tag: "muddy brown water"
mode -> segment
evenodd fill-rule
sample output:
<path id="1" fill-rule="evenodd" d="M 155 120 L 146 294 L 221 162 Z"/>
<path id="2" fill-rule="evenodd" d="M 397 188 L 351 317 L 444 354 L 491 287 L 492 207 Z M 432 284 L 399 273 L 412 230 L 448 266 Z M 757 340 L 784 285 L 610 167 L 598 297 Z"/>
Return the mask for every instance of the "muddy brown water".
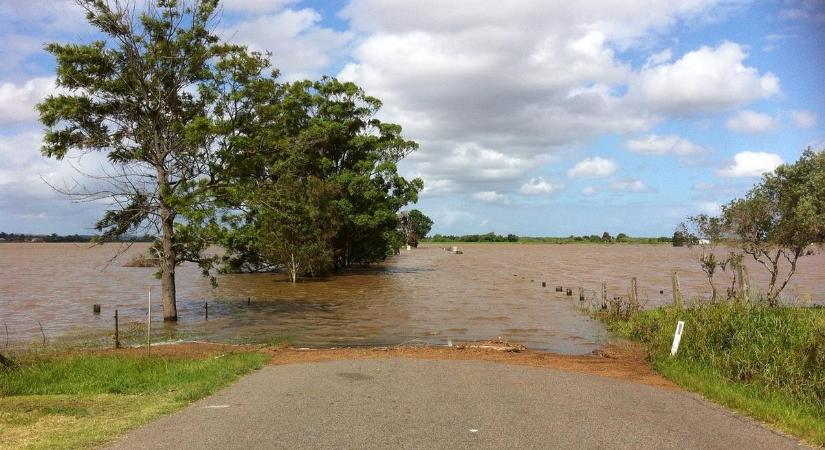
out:
<path id="1" fill-rule="evenodd" d="M 93 247 L 81 244 L 9 243 L 0 245 L 0 328 L 0 345 L 41 340 L 44 333 L 48 339 L 91 331 L 112 330 L 114 310 L 118 308 L 122 323 L 145 320 L 148 288 L 153 291 L 153 339 L 200 338 L 227 342 L 265 341 L 275 336 L 286 336 L 296 345 L 318 346 L 423 343 L 439 344 L 500 337 L 538 349 L 570 354 L 589 353 L 607 339 L 602 325 L 577 312 L 579 285 L 590 299 L 606 281 L 610 296 L 626 294 L 631 277 L 637 276 L 641 301 L 649 307 L 671 301 L 671 270 L 678 269 L 685 296 L 706 295 L 709 290 L 696 261 L 698 249 L 643 245 L 549 245 L 477 244 L 459 245 L 465 254 L 455 255 L 432 243 L 390 259 L 384 264 L 323 279 L 290 284 L 281 274 L 239 274 L 218 276 L 218 288 L 213 288 L 194 265 L 183 265 L 177 270 L 180 321 L 173 325 L 163 324 L 158 281 L 153 278 L 154 268 L 123 268 L 123 263 L 148 247 L 144 244 L 135 245 L 116 261 L 107 264 L 119 247 L 115 244 Z M 800 295 L 825 305 L 825 254 L 804 258 L 786 293 L 790 302 Z M 761 267 L 749 262 L 750 271 L 757 285 L 764 285 L 767 278 Z M 554 292 L 556 284 L 575 289 L 573 298 Z M 92 315 L 93 303 L 102 304 L 103 313 Z M 209 302 L 209 321 L 204 320 L 204 303 Z M 722 275 L 718 285 L 725 286 L 728 278 Z"/>

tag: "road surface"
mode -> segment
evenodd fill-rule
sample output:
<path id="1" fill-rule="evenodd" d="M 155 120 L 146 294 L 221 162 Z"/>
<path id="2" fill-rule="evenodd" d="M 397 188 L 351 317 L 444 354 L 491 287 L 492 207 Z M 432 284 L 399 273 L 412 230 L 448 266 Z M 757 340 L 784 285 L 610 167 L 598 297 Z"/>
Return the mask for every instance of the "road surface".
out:
<path id="1" fill-rule="evenodd" d="M 799 448 L 799 443 L 687 393 L 585 374 L 478 361 L 440 361 L 400 359 L 356 360 L 269 366 L 246 377 L 230 387 L 179 412 L 131 432 L 110 447 L 114 449 L 167 448 L 171 449 L 330 448 L 450 449 L 505 448 L 671 448 L 768 449 Z"/>

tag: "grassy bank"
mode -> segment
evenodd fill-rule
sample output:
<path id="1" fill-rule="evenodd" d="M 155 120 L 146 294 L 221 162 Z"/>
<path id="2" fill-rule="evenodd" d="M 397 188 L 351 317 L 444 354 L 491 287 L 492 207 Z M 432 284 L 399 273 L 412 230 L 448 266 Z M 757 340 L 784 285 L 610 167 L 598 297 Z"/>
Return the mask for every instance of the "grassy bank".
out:
<path id="1" fill-rule="evenodd" d="M 654 369 L 682 386 L 817 445 L 825 446 L 825 308 L 774 308 L 726 304 L 701 304 L 689 309 L 667 307 L 625 315 L 599 313 L 610 329 L 620 335 L 646 344 Z M 685 328 L 677 356 L 669 357 L 676 323 L 680 320 L 685 320 Z"/>
<path id="2" fill-rule="evenodd" d="M 21 359 L 17 368 L 0 370 L 0 448 L 86 448 L 107 442 L 129 429 L 176 410 L 193 401 L 211 394 L 243 374 L 263 365 L 267 355 L 256 353 L 222 353 L 193 356 L 149 356 L 132 352 L 86 353 L 54 353 L 28 360 Z"/>

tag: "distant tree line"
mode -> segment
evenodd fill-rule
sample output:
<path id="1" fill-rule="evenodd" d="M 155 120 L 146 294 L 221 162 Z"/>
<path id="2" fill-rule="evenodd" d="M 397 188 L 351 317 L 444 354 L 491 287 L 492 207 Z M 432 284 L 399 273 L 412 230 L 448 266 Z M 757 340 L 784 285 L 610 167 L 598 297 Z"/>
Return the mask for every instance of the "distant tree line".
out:
<path id="1" fill-rule="evenodd" d="M 0 232 L 0 242 L 30 242 L 67 243 L 75 242 L 80 243 L 87 243 L 92 242 L 98 237 L 94 235 L 81 235 L 77 234 L 67 235 L 59 235 L 55 233 L 49 234 L 38 234 L 12 233 Z M 149 235 L 142 236 L 122 236 L 115 240 L 121 242 L 153 242 L 156 237 Z"/>
<path id="2" fill-rule="evenodd" d="M 505 236 L 499 235 L 493 232 L 483 234 L 473 234 L 457 236 L 458 235 L 450 235 L 436 234 L 426 240 L 436 242 L 516 242 L 520 239 L 517 235 L 509 234 Z"/>
<path id="3" fill-rule="evenodd" d="M 484 234 L 454 235 L 435 234 L 425 240 L 432 242 L 532 242 L 561 244 L 568 243 L 627 243 L 648 244 L 671 243 L 671 237 L 631 237 L 624 233 L 618 233 L 615 237 L 611 236 L 608 232 L 604 232 L 601 236 L 597 235 L 583 235 L 581 236 L 571 235 L 567 237 L 548 237 L 518 236 L 514 234 L 509 234 L 505 236 L 492 232 Z"/>

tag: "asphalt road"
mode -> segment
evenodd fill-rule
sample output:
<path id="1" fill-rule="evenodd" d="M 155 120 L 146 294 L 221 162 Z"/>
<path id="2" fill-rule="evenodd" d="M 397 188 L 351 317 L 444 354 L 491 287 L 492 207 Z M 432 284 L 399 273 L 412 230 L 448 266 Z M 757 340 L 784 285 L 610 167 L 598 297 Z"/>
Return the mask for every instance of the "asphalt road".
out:
<path id="1" fill-rule="evenodd" d="M 129 433 L 110 448 L 117 449 L 167 448 L 171 449 L 328 448 L 366 449 L 371 448 L 444 448 L 632 448 L 775 449 L 800 447 L 798 443 L 690 394 L 584 374 L 485 362 L 389 359 L 344 361 L 269 366 L 246 377 L 230 387 L 179 412 Z"/>

